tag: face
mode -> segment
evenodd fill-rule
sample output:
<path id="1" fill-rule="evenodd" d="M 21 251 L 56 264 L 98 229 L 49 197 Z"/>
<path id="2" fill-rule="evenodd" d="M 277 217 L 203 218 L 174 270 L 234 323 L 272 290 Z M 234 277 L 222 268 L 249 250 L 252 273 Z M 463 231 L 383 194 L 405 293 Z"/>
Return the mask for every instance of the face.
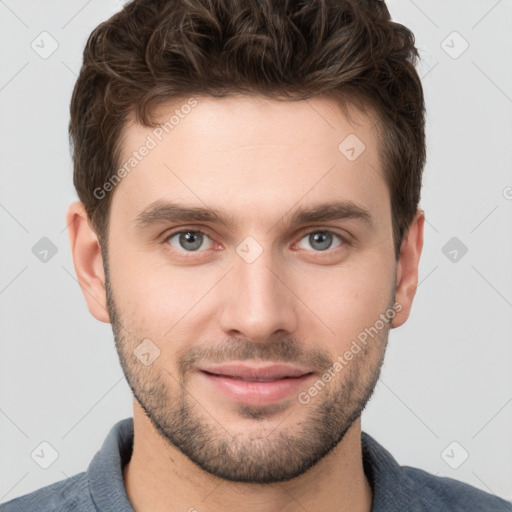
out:
<path id="1" fill-rule="evenodd" d="M 197 97 L 194 107 L 182 108 L 186 103 L 159 108 L 163 123 L 178 108 L 179 120 L 167 134 L 131 123 L 124 130 L 122 164 L 138 153 L 137 162 L 113 190 L 108 247 L 103 249 L 107 304 L 121 364 L 135 397 L 161 436 L 207 472 L 228 480 L 261 483 L 285 481 L 300 475 L 329 453 L 341 440 L 365 407 L 377 382 L 393 317 L 404 307 L 395 296 L 397 266 L 393 250 L 390 200 L 381 167 L 374 121 L 352 109 L 350 122 L 331 99 L 286 102 L 242 96 L 226 98 Z"/>

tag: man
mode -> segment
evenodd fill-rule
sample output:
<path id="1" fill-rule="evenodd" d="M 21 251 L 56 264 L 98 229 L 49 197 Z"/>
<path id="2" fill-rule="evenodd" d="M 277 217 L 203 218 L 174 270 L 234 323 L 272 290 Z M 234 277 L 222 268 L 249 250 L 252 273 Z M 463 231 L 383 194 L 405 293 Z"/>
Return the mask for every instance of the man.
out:
<path id="1" fill-rule="evenodd" d="M 134 395 L 134 416 L 116 424 L 85 472 L 8 502 L 1 511 L 294 511 L 511 511 L 511 503 L 453 479 L 433 476 L 419 469 L 401 466 L 368 434 L 361 432 L 361 415 L 378 381 L 390 329 L 402 325 L 408 318 L 418 282 L 418 266 L 423 243 L 424 214 L 419 205 L 422 172 L 425 162 L 424 104 L 421 84 L 414 67 L 417 55 L 412 32 L 391 20 L 383 1 L 284 1 L 135 0 L 91 33 L 71 102 L 70 134 L 73 145 L 74 181 L 80 200 L 69 207 L 67 218 L 76 273 L 91 313 L 102 322 L 111 322 L 122 367 Z"/>

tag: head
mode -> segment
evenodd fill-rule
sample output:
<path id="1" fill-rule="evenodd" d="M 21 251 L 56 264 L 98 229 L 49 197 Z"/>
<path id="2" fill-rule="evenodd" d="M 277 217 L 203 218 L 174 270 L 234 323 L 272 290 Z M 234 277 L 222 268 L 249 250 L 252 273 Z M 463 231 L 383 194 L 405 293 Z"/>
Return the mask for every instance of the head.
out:
<path id="1" fill-rule="evenodd" d="M 101 321 L 111 322 L 121 364 L 136 400 L 160 435 L 206 471 L 229 480 L 262 483 L 284 481 L 302 474 L 335 448 L 360 416 L 377 383 L 390 329 L 407 321 L 417 284 L 417 269 L 422 246 L 423 214 L 418 208 L 425 155 L 423 90 L 415 68 L 417 53 L 412 32 L 392 20 L 383 2 L 362 0 L 294 2 L 271 1 L 135 0 L 94 30 L 85 47 L 83 64 L 71 101 L 70 136 L 73 148 L 74 181 L 80 201 L 69 208 L 68 219 L 75 268 L 91 313 Z M 256 393 L 251 399 L 239 399 L 207 371 L 235 362 L 261 367 L 280 362 L 302 372 L 292 390 L 273 400 Z"/>

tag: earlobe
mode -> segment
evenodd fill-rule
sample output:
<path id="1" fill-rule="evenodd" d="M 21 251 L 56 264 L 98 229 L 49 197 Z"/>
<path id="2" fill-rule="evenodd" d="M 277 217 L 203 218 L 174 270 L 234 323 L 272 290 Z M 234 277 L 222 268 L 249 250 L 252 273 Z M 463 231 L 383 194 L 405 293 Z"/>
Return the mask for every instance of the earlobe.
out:
<path id="1" fill-rule="evenodd" d="M 68 209 L 66 220 L 70 244 L 76 275 L 91 314 L 100 321 L 110 324 L 110 320 L 106 303 L 105 278 L 101 251 L 99 242 L 83 204 L 79 201 L 71 204 Z"/>
<path id="2" fill-rule="evenodd" d="M 395 302 L 401 305 L 401 310 L 396 314 L 391 323 L 392 328 L 398 327 L 404 323 L 409 316 L 418 284 L 418 268 L 423 244 L 424 214 L 424 210 L 418 210 L 406 233 L 402 242 L 400 257 L 397 267 Z"/>

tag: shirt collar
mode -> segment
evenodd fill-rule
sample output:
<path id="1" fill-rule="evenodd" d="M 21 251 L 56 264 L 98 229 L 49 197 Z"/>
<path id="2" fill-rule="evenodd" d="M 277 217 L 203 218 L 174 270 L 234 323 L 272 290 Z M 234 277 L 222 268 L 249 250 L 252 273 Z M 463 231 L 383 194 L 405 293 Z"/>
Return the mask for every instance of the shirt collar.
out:
<path id="1" fill-rule="evenodd" d="M 103 444 L 92 460 L 87 470 L 91 495 L 96 506 L 99 511 L 135 512 L 128 498 L 124 484 L 122 468 L 129 460 L 132 454 L 134 430 L 133 425 L 133 418 L 129 417 L 118 422 L 112 427 Z"/>
<path id="2" fill-rule="evenodd" d="M 125 464 L 130 460 L 133 448 L 134 429 L 132 416 L 117 422 L 112 428 L 105 440 L 100 450 L 96 453 L 87 470 L 91 494 L 93 500 L 98 510 L 104 511 L 116 510 L 122 512 L 134 512 L 125 489 L 122 470 Z M 390 510 L 403 510 L 410 502 L 410 498 L 413 494 L 410 481 L 402 477 L 401 468 L 392 455 L 367 433 L 361 432 L 362 455 L 364 471 L 373 491 L 373 502 L 371 512 L 386 512 Z"/>
<path id="3" fill-rule="evenodd" d="M 365 432 L 361 432 L 361 437 L 363 464 L 364 471 L 373 491 L 373 499 L 371 512 L 387 512 L 390 510 L 407 510 L 410 506 L 411 502 L 411 498 L 414 494 L 411 481 L 405 477 L 401 467 L 391 454 L 371 436 Z"/>

